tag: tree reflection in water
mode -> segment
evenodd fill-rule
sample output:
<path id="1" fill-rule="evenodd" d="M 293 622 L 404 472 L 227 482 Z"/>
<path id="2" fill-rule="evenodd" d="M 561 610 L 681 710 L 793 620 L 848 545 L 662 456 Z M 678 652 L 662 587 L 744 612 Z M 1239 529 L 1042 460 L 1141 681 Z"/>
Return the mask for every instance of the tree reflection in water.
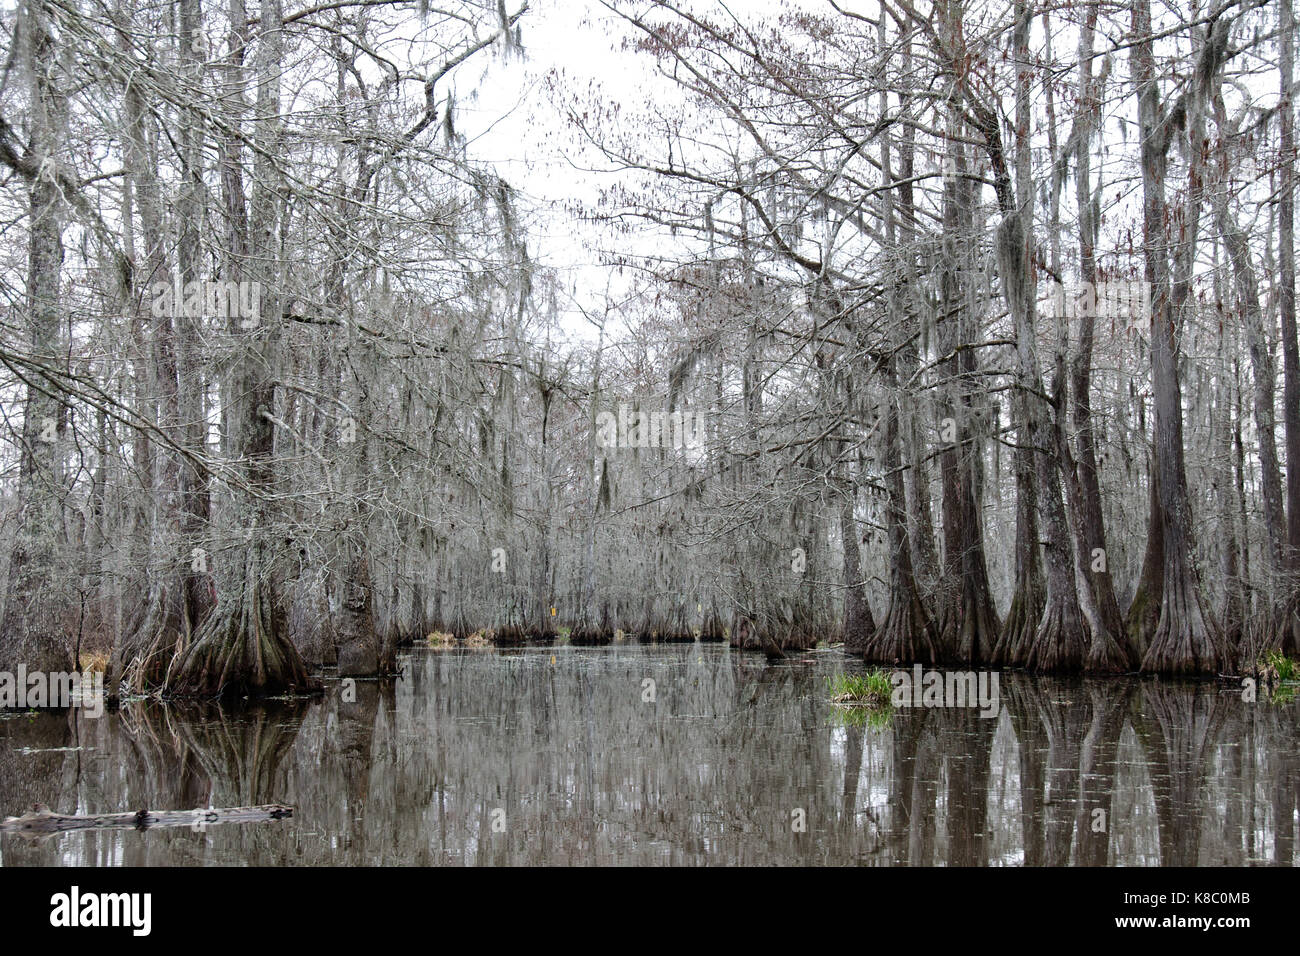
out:
<path id="1" fill-rule="evenodd" d="M 360 681 L 346 693 L 337 681 L 322 700 L 269 701 L 233 709 L 134 703 L 94 721 L 79 713 L 5 714 L 0 723 L 0 812 L 12 814 L 39 800 L 62 812 L 91 813 L 284 802 L 298 808 L 292 821 L 191 831 L 72 833 L 33 843 L 8 834 L 0 839 L 4 864 L 466 864 L 589 863 L 957 865 L 1295 865 L 1296 788 L 1300 781 L 1300 704 L 1246 703 L 1233 685 L 1125 680 L 1062 681 L 1002 673 L 1000 714 L 990 720 L 967 708 L 899 708 L 887 719 L 862 720 L 829 702 L 825 677 L 853 666 L 837 652 L 809 652 L 777 665 L 716 645 L 614 646 L 596 649 L 415 651 L 397 685 Z"/>

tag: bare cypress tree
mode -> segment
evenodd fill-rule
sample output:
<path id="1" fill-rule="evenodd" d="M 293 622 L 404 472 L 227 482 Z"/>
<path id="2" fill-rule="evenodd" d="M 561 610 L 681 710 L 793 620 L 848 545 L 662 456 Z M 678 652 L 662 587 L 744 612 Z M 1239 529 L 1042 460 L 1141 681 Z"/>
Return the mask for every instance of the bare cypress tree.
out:
<path id="1" fill-rule="evenodd" d="M 886 500 L 885 508 L 890 554 L 889 604 L 886 613 L 878 628 L 865 644 L 864 659 L 889 664 L 912 662 L 933 663 L 939 660 L 939 649 L 933 621 L 919 594 L 912 563 L 912 550 L 907 523 L 906 502 L 901 451 L 896 374 L 890 357 L 885 363 L 886 395 L 883 463 L 885 468 Z"/>
<path id="2" fill-rule="evenodd" d="M 1282 638 L 1285 648 L 1292 653 L 1300 651 L 1300 334 L 1297 330 L 1294 226 L 1295 214 L 1296 146 L 1294 136 L 1294 106 L 1293 102 L 1295 21 L 1292 0 L 1279 0 L 1279 43 L 1280 101 L 1278 105 L 1280 165 L 1280 187 L 1278 200 L 1279 274 L 1279 297 L 1284 376 L 1283 399 L 1283 418 L 1285 427 L 1288 540 L 1293 578 L 1287 611 L 1290 616 L 1290 630 Z"/>
<path id="3" fill-rule="evenodd" d="M 1195 246 L 1195 219 L 1200 215 L 1190 196 L 1181 224 L 1186 231 L 1172 243 L 1169 238 L 1165 186 L 1169 149 L 1178 130 L 1199 108 L 1206 87 L 1221 64 L 1227 40 L 1227 20 L 1213 21 L 1194 78 L 1190 104 L 1182 99 L 1173 108 L 1162 106 L 1155 69 L 1149 0 L 1133 0 L 1131 66 L 1138 99 L 1143 187 L 1144 250 L 1152 303 L 1152 375 L 1155 400 L 1154 452 L 1157 508 L 1163 546 L 1163 579 L 1159 622 L 1141 665 L 1143 670 L 1176 673 L 1215 673 L 1228 665 L 1229 654 L 1204 607 L 1192 555 L 1191 515 L 1186 483 L 1176 327 L 1188 294 L 1188 271 Z M 1179 265 L 1175 288 L 1171 284 L 1170 245 Z M 1193 170 L 1192 192 L 1198 195 L 1197 172 Z M 1193 152 L 1200 152 L 1200 143 L 1194 140 Z M 1192 130 L 1201 129 L 1193 120 Z"/>
<path id="4" fill-rule="evenodd" d="M 1084 309 L 1079 322 L 1079 341 L 1071 376 L 1071 392 L 1077 451 L 1075 469 L 1080 492 L 1079 497 L 1083 572 L 1093 592 L 1097 615 L 1088 652 L 1087 669 L 1097 671 L 1127 670 L 1136 664 L 1114 587 L 1108 553 L 1097 465 L 1092 407 L 1092 368 L 1097 315 L 1095 309 Z M 1098 280 L 1096 249 L 1100 225 L 1099 204 L 1091 182 L 1091 157 L 1108 63 L 1099 77 L 1094 72 L 1094 43 L 1099 4 L 1091 1 L 1086 9 L 1079 42 L 1079 93 L 1078 108 L 1070 137 L 1074 145 L 1076 200 L 1079 219 L 1079 270 L 1084 289 L 1096 289 Z"/>
<path id="5" fill-rule="evenodd" d="M 30 365 L 16 371 L 25 386 L 16 532 L 10 549 L 8 590 L 0 628 L 0 669 L 14 674 L 21 665 L 30 671 L 66 671 L 73 661 L 63 627 L 72 603 L 61 564 L 64 486 L 60 450 L 68 422 L 62 395 L 66 373 L 60 292 L 64 250 L 62 239 L 64 207 L 61 178 L 62 147 L 60 134 L 66 119 L 66 99 L 59 85 L 59 49 L 51 31 L 52 7 L 46 0 L 32 0 L 21 7 L 21 29 L 26 39 L 24 73 L 29 83 L 31 140 L 28 153 L 20 158 L 8 152 L 8 165 L 20 167 L 28 183 L 29 240 L 25 307 Z"/>
<path id="6" fill-rule="evenodd" d="M 254 319 L 232 316 L 232 331 L 244 348 L 238 364 L 238 408 L 234 420 L 239 460 L 243 463 L 245 485 L 237 502 L 238 527 L 246 531 L 243 546 L 227 556 L 226 595 L 196 633 L 193 644 L 179 652 L 164 688 L 167 693 L 191 693 L 206 696 L 268 694 L 291 688 L 306 689 L 311 685 L 302 658 L 289 640 L 278 599 L 277 545 L 268 497 L 275 491 L 274 431 L 276 345 L 281 328 L 281 286 L 279 232 L 281 205 L 280 73 L 283 63 L 283 33 L 281 0 L 262 0 L 254 70 L 257 92 L 253 133 L 255 153 L 249 227 L 252 274 L 261 291 L 261 315 Z"/>
<path id="7" fill-rule="evenodd" d="M 128 84 L 123 94 L 127 119 L 125 154 L 144 248 L 139 267 L 133 271 L 133 303 L 149 332 L 150 392 L 158 405 L 158 425 L 172 446 L 153 451 L 151 540 L 148 592 L 115 646 L 107 678 L 111 695 L 120 676 L 137 692 L 160 687 L 177 649 L 185 645 L 212 605 L 206 570 L 206 549 L 199 548 L 198 533 L 207 520 L 206 480 L 198 464 L 204 445 L 204 417 L 197 340 L 205 296 L 199 293 L 197 223 L 202 214 L 202 131 L 193 111 L 181 112 L 182 193 L 178 204 L 176 281 L 167 269 L 163 190 L 156 166 L 156 135 L 146 117 L 145 95 L 140 84 Z M 180 4 L 177 55 L 182 77 L 196 96 L 201 89 L 197 55 L 199 17 L 196 0 L 185 0 Z M 118 29 L 127 53 L 134 36 L 125 22 Z"/>
<path id="8" fill-rule="evenodd" d="M 1032 6 L 1018 1 L 1015 10 L 1016 118 L 1015 191 L 1003 149 L 998 117 L 985 104 L 969 99 L 992 164 L 1002 221 L 996 236 L 997 258 L 1005 296 L 1015 324 L 1017 347 L 1017 385 L 1025 394 L 1026 430 L 1038 485 L 1040 516 L 1046 536 L 1044 555 L 1047 572 L 1047 592 L 1043 612 L 1024 663 L 1036 670 L 1072 671 L 1082 669 L 1089 638 L 1076 591 L 1074 554 L 1064 508 L 1058 458 L 1051 439 L 1048 398 L 1044 392 L 1037 352 L 1035 327 L 1036 297 L 1034 288 L 1033 187 L 1030 177 L 1028 78 L 1028 35 L 1033 16 Z"/>

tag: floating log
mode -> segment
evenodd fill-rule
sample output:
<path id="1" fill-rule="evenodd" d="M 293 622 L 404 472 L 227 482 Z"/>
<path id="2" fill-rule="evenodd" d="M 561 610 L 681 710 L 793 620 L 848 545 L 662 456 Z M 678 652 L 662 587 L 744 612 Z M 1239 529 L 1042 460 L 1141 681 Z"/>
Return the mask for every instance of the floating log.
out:
<path id="1" fill-rule="evenodd" d="M 200 829 L 220 824 L 264 822 L 289 818 L 295 813 L 292 807 L 280 805 L 228 808 L 204 808 L 176 811 L 151 811 L 144 809 L 134 812 L 83 816 L 56 814 L 43 804 L 33 804 L 30 811 L 18 817 L 8 817 L 0 825 L 0 832 L 16 832 L 36 835 L 88 829 L 147 829 L 185 826 Z"/>

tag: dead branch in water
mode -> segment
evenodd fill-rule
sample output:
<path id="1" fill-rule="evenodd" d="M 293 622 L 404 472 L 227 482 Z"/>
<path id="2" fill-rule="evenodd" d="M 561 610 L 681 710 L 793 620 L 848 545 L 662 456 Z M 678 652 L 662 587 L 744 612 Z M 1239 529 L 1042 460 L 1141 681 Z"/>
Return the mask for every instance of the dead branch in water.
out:
<path id="1" fill-rule="evenodd" d="M 8 817 L 0 825 L 0 832 L 15 832 L 44 835 L 67 831 L 94 829 L 147 829 L 186 826 L 200 828 L 230 823 L 252 823 L 292 818 L 294 811 L 292 807 L 281 805 L 229 808 L 199 808 L 192 810 L 168 811 L 150 811 L 143 809 L 134 812 L 98 815 L 66 815 L 54 813 L 45 804 L 34 804 L 30 811 L 18 817 Z"/>

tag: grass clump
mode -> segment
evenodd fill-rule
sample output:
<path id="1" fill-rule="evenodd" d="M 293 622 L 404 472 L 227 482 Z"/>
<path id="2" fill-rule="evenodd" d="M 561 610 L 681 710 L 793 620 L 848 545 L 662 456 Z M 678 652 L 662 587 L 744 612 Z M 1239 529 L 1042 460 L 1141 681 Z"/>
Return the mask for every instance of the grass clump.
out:
<path id="1" fill-rule="evenodd" d="M 1269 649 L 1264 652 L 1257 662 L 1255 673 L 1262 687 L 1269 692 L 1268 701 L 1274 704 L 1289 704 L 1297 698 L 1297 692 L 1300 687 L 1300 661 L 1290 658 L 1278 649 Z"/>
<path id="2" fill-rule="evenodd" d="M 80 658 L 81 670 L 89 672 L 106 672 L 109 661 L 109 653 L 102 651 L 94 651 L 81 654 Z"/>
<path id="3" fill-rule="evenodd" d="M 891 706 L 892 683 L 888 672 L 879 668 L 874 668 L 864 673 L 858 674 L 837 673 L 827 679 L 827 685 L 833 702 L 844 705 L 877 709 L 884 709 Z"/>
<path id="4" fill-rule="evenodd" d="M 1300 661 L 1288 657 L 1279 650 L 1273 649 L 1265 652 L 1261 664 L 1262 668 L 1275 674 L 1279 681 L 1287 682 L 1300 680 Z"/>

